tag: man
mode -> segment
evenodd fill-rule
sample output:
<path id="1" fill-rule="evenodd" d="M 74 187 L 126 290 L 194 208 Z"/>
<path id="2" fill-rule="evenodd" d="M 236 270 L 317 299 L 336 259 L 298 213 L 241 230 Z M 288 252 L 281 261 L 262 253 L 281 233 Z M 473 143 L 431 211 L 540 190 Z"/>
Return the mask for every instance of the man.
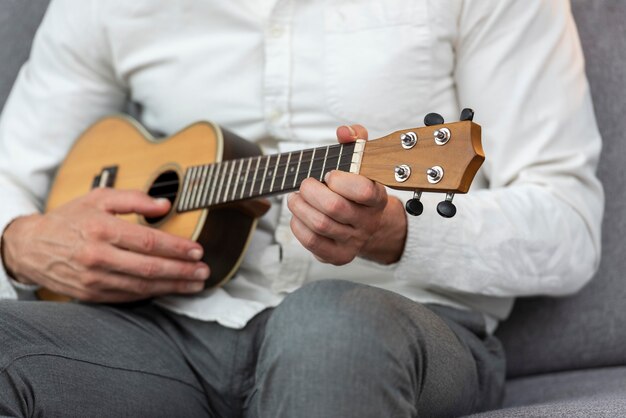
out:
<path id="1" fill-rule="evenodd" d="M 0 287 L 5 298 L 27 297 L 40 285 L 87 302 L 126 302 L 167 295 L 142 305 L 0 303 L 1 370 L 0 413 L 5 415 L 288 416 L 452 416 L 498 406 L 504 377 L 502 352 L 491 332 L 510 310 L 514 296 L 537 294 L 557 295 L 574 292 L 590 278 L 598 263 L 602 192 L 594 173 L 600 147 L 575 29 L 566 1 L 467 1 L 322 2 L 253 2 L 241 0 L 220 5 L 195 0 L 109 1 L 54 0 L 38 34 L 29 64 L 22 71 L 0 122 L 0 185 L 2 196 L 3 261 L 7 272 Z M 363 177 L 334 171 L 323 183 L 308 179 L 296 194 L 276 202 L 262 221 L 237 277 L 219 290 L 200 291 L 212 268 L 201 263 L 202 249 L 195 243 L 122 222 L 112 215 L 131 212 L 157 217 L 170 207 L 138 192 L 98 190 L 45 215 L 39 214 L 54 172 L 78 134 L 98 118 L 121 109 L 127 97 L 144 105 L 143 123 L 156 130 L 171 133 L 196 120 L 210 118 L 275 153 L 322 144 L 338 124 L 337 140 L 345 142 L 369 135 L 355 120 L 365 124 L 373 137 L 414 124 L 419 116 L 434 110 L 453 120 L 462 106 L 473 106 L 483 127 L 483 141 L 487 159 L 469 195 L 456 198 L 459 214 L 445 221 L 429 210 L 440 197 L 424 197 L 425 215 L 407 219 L 401 200 Z"/>

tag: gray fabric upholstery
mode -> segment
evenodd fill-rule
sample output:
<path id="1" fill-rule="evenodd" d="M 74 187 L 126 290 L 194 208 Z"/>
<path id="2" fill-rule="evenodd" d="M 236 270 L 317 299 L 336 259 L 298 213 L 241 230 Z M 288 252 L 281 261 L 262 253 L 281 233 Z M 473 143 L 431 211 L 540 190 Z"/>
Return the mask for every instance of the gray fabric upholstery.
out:
<path id="1" fill-rule="evenodd" d="M 563 299 L 538 298 L 518 301 L 511 318 L 497 331 L 507 349 L 509 376 L 517 376 L 545 372 L 617 365 L 626 365 L 626 261 L 626 249 L 626 172 L 624 168 L 626 150 L 626 2 L 621 0 L 574 0 L 573 5 L 587 61 L 587 66 L 598 122 L 605 142 L 599 172 L 603 181 L 607 197 L 605 216 L 603 227 L 603 257 L 599 271 L 591 283 L 576 296 Z"/>
<path id="2" fill-rule="evenodd" d="M 505 407 L 516 407 L 533 404 L 563 402 L 583 398 L 590 398 L 609 395 L 626 399 L 626 367 L 614 367 L 610 368 L 590 369 L 547 374 L 536 376 L 531 376 L 510 380 L 507 385 L 504 403 Z"/>
<path id="3" fill-rule="evenodd" d="M 507 418 L 530 417 L 551 417 L 574 418 L 611 418 L 624 417 L 626 413 L 626 397 L 609 394 L 586 398 L 581 398 L 573 401 L 555 402 L 521 407 L 501 409 L 470 416 L 477 418 Z"/>
<path id="4" fill-rule="evenodd" d="M 50 0 L 1 0 L 0 5 L 0 110 L 1 111 L 15 79 L 20 68 L 28 56 L 33 35 L 41 20 Z"/>

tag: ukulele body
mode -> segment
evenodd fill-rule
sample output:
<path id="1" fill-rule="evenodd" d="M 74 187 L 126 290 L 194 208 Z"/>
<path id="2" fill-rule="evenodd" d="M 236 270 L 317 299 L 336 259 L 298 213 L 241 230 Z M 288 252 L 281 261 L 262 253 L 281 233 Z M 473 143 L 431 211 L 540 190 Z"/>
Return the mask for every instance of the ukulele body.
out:
<path id="1" fill-rule="evenodd" d="M 179 236 L 197 241 L 205 248 L 203 261 L 211 268 L 211 276 L 206 282 L 206 287 L 219 286 L 233 276 L 240 264 L 258 219 L 270 207 L 267 201 L 255 200 L 180 213 L 176 209 L 185 172 L 187 167 L 258 155 L 262 153 L 257 146 L 209 122 L 197 122 L 169 138 L 155 139 L 137 122 L 127 116 L 113 116 L 102 119 L 84 132 L 71 149 L 55 178 L 47 201 L 46 212 L 54 209 L 74 199 L 86 194 L 95 187 L 109 187 L 125 190 L 140 190 L 156 197 L 160 196 L 159 183 L 173 183 L 166 187 L 173 209 L 163 218 L 149 220 L 138 214 L 117 215 L 127 221 L 152 227 Z"/>

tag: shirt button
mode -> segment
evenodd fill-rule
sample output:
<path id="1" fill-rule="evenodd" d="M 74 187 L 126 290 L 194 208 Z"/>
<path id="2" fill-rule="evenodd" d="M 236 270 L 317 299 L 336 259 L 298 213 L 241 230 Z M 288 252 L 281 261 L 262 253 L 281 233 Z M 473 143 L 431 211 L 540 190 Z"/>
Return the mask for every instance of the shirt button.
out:
<path id="1" fill-rule="evenodd" d="M 270 115 L 270 120 L 274 123 L 276 123 L 282 118 L 283 114 L 284 113 L 277 109 L 276 109 L 272 111 Z"/>
<path id="2" fill-rule="evenodd" d="M 284 27 L 279 25 L 273 25 L 270 30 L 270 35 L 275 38 L 279 38 L 282 37 L 285 31 Z"/>

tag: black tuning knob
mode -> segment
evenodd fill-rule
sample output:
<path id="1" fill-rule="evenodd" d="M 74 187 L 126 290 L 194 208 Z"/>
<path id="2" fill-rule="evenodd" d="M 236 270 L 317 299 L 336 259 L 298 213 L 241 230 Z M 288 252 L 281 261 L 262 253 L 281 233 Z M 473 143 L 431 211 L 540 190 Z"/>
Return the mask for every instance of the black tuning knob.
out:
<path id="1" fill-rule="evenodd" d="M 451 218 L 455 216 L 457 210 L 455 206 L 452 202 L 454 194 L 448 193 L 445 200 L 441 202 L 437 205 L 437 211 L 439 215 L 445 218 Z"/>
<path id="2" fill-rule="evenodd" d="M 474 117 L 474 112 L 472 109 L 468 108 L 464 108 L 461 113 L 460 118 L 461 121 L 472 121 Z"/>
<path id="3" fill-rule="evenodd" d="M 454 204 L 452 202 L 448 201 L 441 201 L 437 206 L 437 212 L 438 212 L 440 216 L 447 218 L 451 218 L 455 216 L 456 212 L 456 208 Z"/>
<path id="4" fill-rule="evenodd" d="M 407 201 L 405 206 L 407 213 L 408 213 L 413 216 L 418 216 L 422 214 L 423 212 L 423 205 L 421 201 L 417 199 L 413 198 Z"/>
<path id="5" fill-rule="evenodd" d="M 444 123 L 444 119 L 440 114 L 436 113 L 430 113 L 425 116 L 424 121 L 425 126 L 430 126 L 443 124 Z"/>
<path id="6" fill-rule="evenodd" d="M 405 208 L 408 213 L 413 216 L 420 216 L 423 212 L 423 205 L 420 200 L 421 196 L 421 192 L 414 192 L 414 197 L 406 202 Z"/>

